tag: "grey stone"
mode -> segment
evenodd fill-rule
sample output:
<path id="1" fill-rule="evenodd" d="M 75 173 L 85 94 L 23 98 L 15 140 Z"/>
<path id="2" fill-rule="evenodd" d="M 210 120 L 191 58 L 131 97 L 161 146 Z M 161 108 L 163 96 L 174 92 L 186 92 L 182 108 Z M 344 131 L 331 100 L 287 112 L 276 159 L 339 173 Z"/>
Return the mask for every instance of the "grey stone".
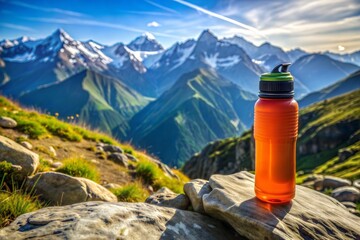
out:
<path id="1" fill-rule="evenodd" d="M 32 150 L 33 147 L 32 144 L 26 141 L 24 141 L 20 143 L 22 146 L 30 150 Z"/>
<path id="2" fill-rule="evenodd" d="M 101 201 L 116 202 L 117 200 L 116 196 L 108 190 L 100 185 L 88 179 L 75 177 L 70 176 L 65 174 L 54 172 L 43 172 L 29 178 L 27 182 L 27 186 L 31 189 L 34 188 L 35 194 L 39 195 L 42 199 L 49 203 L 49 205 L 65 205 L 88 201 Z"/>
<path id="3" fill-rule="evenodd" d="M 173 192 L 169 189 L 165 187 L 164 187 L 160 189 L 155 193 L 147 198 L 145 202 L 147 203 L 154 204 L 160 206 L 170 207 L 185 210 L 187 210 L 190 204 L 189 198 L 186 195 L 182 194 L 177 194 Z"/>
<path id="4" fill-rule="evenodd" d="M 54 147 L 53 146 L 49 146 L 48 148 L 51 156 L 54 157 L 58 156 L 57 155 L 57 153 Z"/>
<path id="5" fill-rule="evenodd" d="M 17 122 L 13 119 L 8 117 L 0 117 L 0 126 L 4 128 L 15 128 L 17 126 Z"/>
<path id="6" fill-rule="evenodd" d="M 351 186 L 351 181 L 337 177 L 329 176 L 324 176 L 323 178 L 316 181 L 315 181 L 314 185 L 314 189 L 319 191 L 327 189 L 335 189 L 344 186 Z"/>
<path id="7" fill-rule="evenodd" d="M 130 154 L 127 153 L 125 154 L 130 161 L 135 162 L 139 162 L 139 160 L 134 156 Z"/>
<path id="8" fill-rule="evenodd" d="M 51 162 L 51 167 L 54 168 L 59 168 L 64 164 L 61 162 L 53 162 L 52 164 Z"/>
<path id="9" fill-rule="evenodd" d="M 357 209 L 356 208 L 356 204 L 352 202 L 340 202 L 347 208 Z"/>
<path id="10" fill-rule="evenodd" d="M 205 213 L 213 217 L 224 221 L 228 223 L 241 235 L 251 239 L 356 239 L 360 238 L 360 219 L 351 213 L 341 204 L 336 200 L 326 195 L 308 188 L 300 186 L 296 186 L 296 196 L 290 203 L 281 205 L 271 204 L 263 202 L 257 199 L 254 193 L 254 175 L 247 172 L 242 172 L 231 175 L 212 175 L 209 181 L 212 191 L 202 196 Z"/>
<path id="11" fill-rule="evenodd" d="M 104 186 L 106 189 L 114 189 L 122 187 L 118 184 L 113 183 L 109 183 Z"/>
<path id="12" fill-rule="evenodd" d="M 203 195 L 211 192 L 211 188 L 208 182 L 208 181 L 201 179 L 196 179 L 189 182 L 184 185 L 184 191 L 187 196 L 189 196 L 194 211 L 202 213 L 204 212 L 203 204 L 202 199 Z"/>
<path id="13" fill-rule="evenodd" d="M 353 182 L 353 186 L 359 189 L 360 189 L 360 179 L 358 179 Z"/>
<path id="14" fill-rule="evenodd" d="M 0 160 L 2 161 L 4 160 L 14 165 L 19 165 L 23 168 L 22 169 L 20 173 L 23 177 L 28 176 L 34 174 L 39 165 L 39 155 L 29 150 L 17 143 L 8 138 L 4 137 L 0 135 Z"/>
<path id="15" fill-rule="evenodd" d="M 127 167 L 128 165 L 128 159 L 126 155 L 122 153 L 116 152 L 115 153 L 111 153 L 107 158 L 112 161 L 122 166 Z"/>
<path id="16" fill-rule="evenodd" d="M 111 145 L 107 144 L 108 145 L 103 145 L 102 147 L 105 152 L 116 153 L 124 153 L 123 149 L 122 149 L 118 146 Z"/>
<path id="17" fill-rule="evenodd" d="M 219 221 L 195 212 L 186 211 L 172 208 L 168 208 L 144 203 L 118 203 L 88 202 L 68 206 L 44 208 L 34 212 L 23 214 L 7 227 L 0 230 L 0 239 L 67 239 L 71 240 L 88 239 L 92 239 L 96 240 L 107 239 L 155 240 L 159 239 L 168 240 L 172 239 L 183 240 L 213 240 L 224 239 L 228 240 L 237 239 L 241 239 L 235 231 Z"/>
<path id="18" fill-rule="evenodd" d="M 339 201 L 343 201 L 356 202 L 360 200 L 360 190 L 352 186 L 344 186 L 346 187 L 342 187 L 336 188 L 333 192 L 332 190 L 331 196 Z"/>

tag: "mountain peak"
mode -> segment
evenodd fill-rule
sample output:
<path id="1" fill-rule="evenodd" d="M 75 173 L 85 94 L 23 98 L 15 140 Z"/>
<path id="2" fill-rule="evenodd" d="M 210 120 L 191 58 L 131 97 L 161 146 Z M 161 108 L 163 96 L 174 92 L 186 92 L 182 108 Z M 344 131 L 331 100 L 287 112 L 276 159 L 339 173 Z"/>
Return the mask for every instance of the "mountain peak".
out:
<path id="1" fill-rule="evenodd" d="M 69 41 L 74 41 L 74 39 L 65 31 L 61 28 L 58 29 L 54 32 L 53 32 L 49 38 L 56 39 L 56 40 L 60 40 L 61 42 L 65 42 L 66 40 Z"/>
<path id="2" fill-rule="evenodd" d="M 164 49 L 162 45 L 156 41 L 154 35 L 148 32 L 145 32 L 140 36 L 136 38 L 127 45 L 128 48 L 135 51 L 160 51 Z"/>
<path id="3" fill-rule="evenodd" d="M 216 42 L 218 40 L 216 36 L 208 29 L 207 29 L 203 31 L 200 35 L 198 39 L 199 42 Z"/>

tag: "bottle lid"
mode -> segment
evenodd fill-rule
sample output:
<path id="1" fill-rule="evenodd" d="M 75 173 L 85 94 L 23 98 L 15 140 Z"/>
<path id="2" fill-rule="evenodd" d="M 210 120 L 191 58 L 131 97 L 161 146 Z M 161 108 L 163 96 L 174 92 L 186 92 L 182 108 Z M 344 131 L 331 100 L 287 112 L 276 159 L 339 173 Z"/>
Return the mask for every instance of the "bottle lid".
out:
<path id="1" fill-rule="evenodd" d="M 270 98 L 292 98 L 294 95 L 294 81 L 293 77 L 289 71 L 288 73 L 288 67 L 292 64 L 288 63 L 282 63 L 274 68 L 271 73 L 265 73 L 261 75 L 260 80 L 259 87 L 260 91 L 259 93 L 259 97 Z"/>

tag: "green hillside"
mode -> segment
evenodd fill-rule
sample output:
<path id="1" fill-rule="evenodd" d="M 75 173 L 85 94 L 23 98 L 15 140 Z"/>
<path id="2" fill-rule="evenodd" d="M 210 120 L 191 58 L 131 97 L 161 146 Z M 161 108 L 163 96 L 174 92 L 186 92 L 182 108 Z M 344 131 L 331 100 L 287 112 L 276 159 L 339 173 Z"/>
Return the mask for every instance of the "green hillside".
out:
<path id="1" fill-rule="evenodd" d="M 360 90 L 356 90 L 348 94 L 344 95 L 317 103 L 305 108 L 300 111 L 300 125 L 298 145 L 298 153 L 297 170 L 312 170 L 327 162 L 337 156 L 343 149 L 356 147 L 360 139 Z"/>
<path id="2" fill-rule="evenodd" d="M 148 100 L 115 79 L 107 77 L 89 70 L 85 70 L 59 83 L 33 91 L 20 97 L 19 101 L 26 106 L 35 106 L 46 112 L 58 115 L 60 119 L 69 120 L 80 123 L 86 124 L 93 128 L 99 129 L 107 133 L 112 133 L 115 128 L 118 133 L 123 135 L 127 127 L 127 120 L 148 103 Z"/>
<path id="3" fill-rule="evenodd" d="M 179 166 L 194 153 L 199 150 L 207 143 L 216 139 L 229 137 L 238 135 L 250 126 L 252 115 L 252 109 L 256 96 L 240 89 L 238 86 L 222 78 L 210 70 L 200 69 L 184 75 L 178 80 L 174 86 L 155 101 L 151 103 L 133 117 L 130 122 L 131 133 L 127 134 L 132 137 L 133 143 L 160 157 L 164 163 L 174 166 Z"/>
<path id="4" fill-rule="evenodd" d="M 297 171 L 311 172 L 326 174 L 352 179 L 360 178 L 360 89 L 338 97 L 323 101 L 300 110 L 300 114 L 299 137 L 297 143 Z M 218 173 L 229 174 L 243 170 L 254 170 L 254 156 L 250 131 L 240 138 L 233 138 L 225 139 L 211 143 L 207 146 L 199 153 L 194 155 L 184 166 L 183 171 L 192 178 L 206 178 L 212 174 Z"/>

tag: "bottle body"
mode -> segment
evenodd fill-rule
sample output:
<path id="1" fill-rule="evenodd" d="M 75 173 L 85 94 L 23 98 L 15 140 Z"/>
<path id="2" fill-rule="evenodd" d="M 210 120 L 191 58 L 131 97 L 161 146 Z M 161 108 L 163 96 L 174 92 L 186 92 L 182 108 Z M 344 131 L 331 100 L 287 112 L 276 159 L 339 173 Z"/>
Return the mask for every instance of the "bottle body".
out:
<path id="1" fill-rule="evenodd" d="M 261 96 L 255 105 L 254 125 L 255 151 L 255 192 L 257 197 L 264 201 L 272 203 L 282 203 L 290 201 L 294 197 L 295 193 L 296 151 L 296 143 L 298 131 L 298 103 L 292 98 L 279 99 L 263 98 Z"/>

